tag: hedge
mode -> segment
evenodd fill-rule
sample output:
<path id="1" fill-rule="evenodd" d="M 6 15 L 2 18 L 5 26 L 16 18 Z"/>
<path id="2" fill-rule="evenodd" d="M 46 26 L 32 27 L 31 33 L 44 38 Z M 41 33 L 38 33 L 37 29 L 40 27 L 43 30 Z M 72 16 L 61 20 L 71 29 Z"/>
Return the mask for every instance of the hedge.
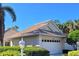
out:
<path id="1" fill-rule="evenodd" d="M 13 47 L 7 46 L 0 46 L 0 52 L 1 52 L 9 50 L 13 50 L 20 51 L 20 47 L 18 46 L 11 46 Z"/>
<path id="2" fill-rule="evenodd" d="M 0 56 L 20 56 L 20 52 L 18 51 L 9 50 L 5 51 L 1 53 L 0 52 Z"/>
<path id="3" fill-rule="evenodd" d="M 24 53 L 28 56 L 49 56 L 49 51 L 45 50 L 44 48 L 36 47 L 27 47 L 24 49 Z"/>
<path id="4" fill-rule="evenodd" d="M 44 48 L 36 47 L 36 46 L 32 46 L 32 47 L 26 47 L 24 48 L 24 54 L 25 56 L 49 56 L 49 51 L 45 50 Z M 12 56 L 18 56 L 18 54 L 17 53 L 20 52 L 20 47 L 19 46 L 12 46 L 11 48 L 10 46 L 5 46 L 4 48 L 3 46 L 0 46 L 0 57 L 2 55 L 4 56 L 5 55 L 5 56 L 8 55 L 8 56 L 10 55 L 11 56 L 12 55 Z M 12 51 L 14 51 L 12 52 Z M 11 52 L 10 51 L 11 51 Z M 13 52 L 14 52 L 14 53 Z M 13 53 L 13 54 L 12 54 Z M 16 53 L 16 54 L 15 54 Z M 19 54 L 20 54 L 20 53 Z"/>
<path id="5" fill-rule="evenodd" d="M 72 51 L 68 52 L 68 56 L 79 56 L 79 50 L 75 51 Z"/>

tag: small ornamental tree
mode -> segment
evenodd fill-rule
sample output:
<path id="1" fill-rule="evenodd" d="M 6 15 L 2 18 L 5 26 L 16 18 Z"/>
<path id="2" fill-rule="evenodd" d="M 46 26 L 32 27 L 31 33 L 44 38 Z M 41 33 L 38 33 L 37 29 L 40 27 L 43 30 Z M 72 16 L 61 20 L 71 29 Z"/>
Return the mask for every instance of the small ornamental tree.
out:
<path id="1" fill-rule="evenodd" d="M 74 49 L 77 49 L 77 42 L 79 39 L 79 30 L 75 30 L 75 31 L 70 32 L 68 35 L 67 43 L 71 45 L 73 45 Z"/>

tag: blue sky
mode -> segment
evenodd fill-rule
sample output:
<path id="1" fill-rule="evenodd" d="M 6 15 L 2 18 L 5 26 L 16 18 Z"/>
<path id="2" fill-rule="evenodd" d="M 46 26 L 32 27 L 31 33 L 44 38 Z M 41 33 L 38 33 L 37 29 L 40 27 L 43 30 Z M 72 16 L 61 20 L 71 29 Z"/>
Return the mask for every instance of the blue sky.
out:
<path id="1" fill-rule="evenodd" d="M 10 3 L 4 4 L 2 5 L 4 6 L 9 6 L 13 8 L 16 14 L 17 18 L 17 21 L 13 24 L 19 26 L 19 30 L 23 30 L 37 23 L 48 20 L 50 19 L 55 20 L 55 19 L 60 20 L 61 24 L 62 23 L 68 20 L 73 19 L 78 19 L 79 17 L 79 4 L 63 4 L 65 3 L 61 4 L 57 4 L 51 3 L 52 4 L 48 3 L 50 4 L 43 4 L 42 3 L 40 4 L 41 3 L 37 4 L 39 3 L 35 4 L 31 3 L 33 4 L 29 3 L 31 4 L 23 3 L 11 3 L 9 4 Z M 5 24 L 6 30 L 8 27 L 12 27 L 12 21 L 10 16 L 6 11 L 5 16 Z"/>

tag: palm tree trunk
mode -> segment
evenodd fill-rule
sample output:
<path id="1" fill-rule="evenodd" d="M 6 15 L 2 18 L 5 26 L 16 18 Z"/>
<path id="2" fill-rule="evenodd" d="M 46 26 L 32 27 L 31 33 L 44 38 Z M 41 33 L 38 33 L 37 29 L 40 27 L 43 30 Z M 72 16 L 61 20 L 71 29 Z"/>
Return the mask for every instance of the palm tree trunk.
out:
<path id="1" fill-rule="evenodd" d="M 2 9 L 0 9 L 0 38 L 1 46 L 3 46 L 3 42 L 4 34 L 4 13 Z"/>

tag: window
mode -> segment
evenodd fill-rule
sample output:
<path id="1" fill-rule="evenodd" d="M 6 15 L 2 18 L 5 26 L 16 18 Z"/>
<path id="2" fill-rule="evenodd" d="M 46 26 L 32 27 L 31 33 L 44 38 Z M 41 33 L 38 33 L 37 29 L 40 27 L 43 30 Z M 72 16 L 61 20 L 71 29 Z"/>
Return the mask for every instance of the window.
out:
<path id="1" fill-rule="evenodd" d="M 57 40 L 54 40 L 54 42 L 57 42 Z"/>
<path id="2" fill-rule="evenodd" d="M 46 42 L 46 40 L 43 41 Z"/>
<path id="3" fill-rule="evenodd" d="M 48 39 L 47 42 L 50 42 Z"/>
<path id="4" fill-rule="evenodd" d="M 60 40 L 42 40 L 42 42 L 60 42 Z"/>
<path id="5" fill-rule="evenodd" d="M 42 40 L 42 42 L 46 42 L 46 40 Z"/>
<path id="6" fill-rule="evenodd" d="M 60 43 L 60 40 L 59 41 Z"/>
<path id="7" fill-rule="evenodd" d="M 54 40 L 51 40 L 51 42 L 54 42 Z"/>
<path id="8" fill-rule="evenodd" d="M 43 39 L 42 42 L 44 41 Z"/>
<path id="9" fill-rule="evenodd" d="M 58 42 L 58 40 L 55 41 Z"/>
<path id="10" fill-rule="evenodd" d="M 52 40 L 49 41 L 52 42 Z"/>

